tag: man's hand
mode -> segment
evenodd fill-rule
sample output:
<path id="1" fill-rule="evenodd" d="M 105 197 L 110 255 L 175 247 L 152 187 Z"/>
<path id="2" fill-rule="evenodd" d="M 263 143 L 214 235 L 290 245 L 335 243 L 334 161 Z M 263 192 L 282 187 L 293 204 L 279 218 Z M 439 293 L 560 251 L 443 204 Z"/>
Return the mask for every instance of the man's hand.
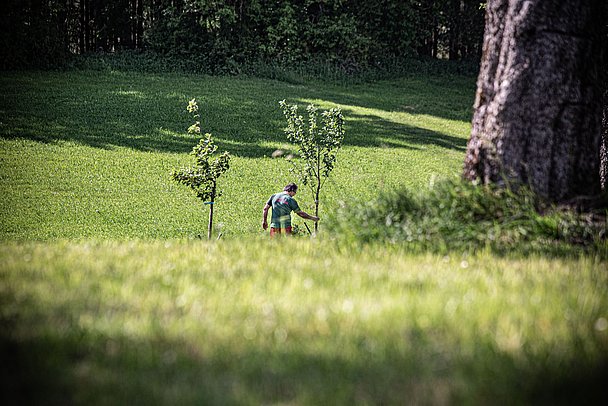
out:
<path id="1" fill-rule="evenodd" d="M 268 226 L 268 225 L 267 221 L 263 221 L 262 226 L 264 230 L 267 230 Z"/>

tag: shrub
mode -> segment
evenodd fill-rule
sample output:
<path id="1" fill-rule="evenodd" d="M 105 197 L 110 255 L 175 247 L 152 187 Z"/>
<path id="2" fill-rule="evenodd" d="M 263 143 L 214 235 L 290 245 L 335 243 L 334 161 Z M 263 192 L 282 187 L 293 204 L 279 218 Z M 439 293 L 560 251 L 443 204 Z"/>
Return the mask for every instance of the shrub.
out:
<path id="1" fill-rule="evenodd" d="M 526 252 L 538 249 L 569 250 L 574 247 L 605 247 L 607 225 L 605 213 L 579 213 L 548 205 L 526 187 L 479 186 L 465 181 L 444 181 L 439 182 L 428 190 L 415 194 L 404 188 L 381 194 L 375 201 L 356 203 L 342 207 L 332 219 L 330 226 L 340 237 L 368 243 L 376 241 L 408 244 L 414 249 L 425 249 L 433 251 L 459 250 L 472 251 L 487 247 L 500 251 L 515 249 Z"/>

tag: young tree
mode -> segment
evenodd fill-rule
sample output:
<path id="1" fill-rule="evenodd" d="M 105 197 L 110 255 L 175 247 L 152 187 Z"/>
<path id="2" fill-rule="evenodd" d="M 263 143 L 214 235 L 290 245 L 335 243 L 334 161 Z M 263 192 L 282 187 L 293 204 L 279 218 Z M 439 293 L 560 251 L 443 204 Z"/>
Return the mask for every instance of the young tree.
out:
<path id="1" fill-rule="evenodd" d="M 226 151 L 222 154 L 214 157 L 217 147 L 214 143 L 211 134 L 207 133 L 205 135 L 193 149 L 192 154 L 195 158 L 196 165 L 194 167 L 177 170 L 172 173 L 172 179 L 189 187 L 195 192 L 197 197 L 210 207 L 207 238 L 211 239 L 213 223 L 214 206 L 216 199 L 221 196 L 221 192 L 217 186 L 218 178 L 229 169 L 230 154 Z M 190 134 L 201 134 L 198 110 L 198 106 L 194 98 L 189 102 L 188 111 L 193 114 L 197 121 L 187 129 Z"/>
<path id="2" fill-rule="evenodd" d="M 600 192 L 600 144 L 602 105 L 602 70 L 606 69 L 606 44 L 602 38 L 607 14 L 605 0 L 489 0 L 487 7 L 483 55 L 478 79 L 471 138 L 468 144 L 464 168 L 464 177 L 484 183 L 501 182 L 504 178 L 528 184 L 540 195 L 555 202 L 564 202 L 580 196 L 593 196 Z"/>
<path id="3" fill-rule="evenodd" d="M 320 191 L 334 167 L 336 160 L 336 155 L 342 144 L 345 132 L 343 127 L 344 121 L 340 108 L 334 108 L 321 113 L 321 125 L 319 125 L 319 116 L 318 109 L 313 105 L 307 106 L 308 118 L 308 126 L 306 130 L 303 117 L 298 114 L 298 105 L 288 105 L 284 99 L 279 103 L 287 120 L 288 125 L 285 132 L 289 141 L 294 143 L 298 146 L 300 158 L 304 161 L 301 167 L 294 162 L 295 171 L 299 176 L 301 182 L 309 187 L 315 200 L 315 216 L 319 217 L 319 207 Z M 315 221 L 315 234 L 318 230 L 318 223 Z"/>

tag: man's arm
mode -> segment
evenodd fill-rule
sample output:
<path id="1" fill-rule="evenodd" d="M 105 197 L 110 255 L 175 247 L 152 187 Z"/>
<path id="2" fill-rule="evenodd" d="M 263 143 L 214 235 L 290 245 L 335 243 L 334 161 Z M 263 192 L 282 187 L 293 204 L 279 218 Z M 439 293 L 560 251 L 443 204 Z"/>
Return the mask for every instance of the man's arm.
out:
<path id="1" fill-rule="evenodd" d="M 263 221 L 262 226 L 265 231 L 268 227 L 267 219 L 268 213 L 269 210 L 271 206 L 268 204 L 266 204 L 263 209 Z"/>
<path id="2" fill-rule="evenodd" d="M 297 215 L 305 219 L 311 220 L 315 222 L 318 222 L 320 218 L 316 216 L 309 215 L 309 214 L 303 211 L 300 211 L 296 212 Z"/>

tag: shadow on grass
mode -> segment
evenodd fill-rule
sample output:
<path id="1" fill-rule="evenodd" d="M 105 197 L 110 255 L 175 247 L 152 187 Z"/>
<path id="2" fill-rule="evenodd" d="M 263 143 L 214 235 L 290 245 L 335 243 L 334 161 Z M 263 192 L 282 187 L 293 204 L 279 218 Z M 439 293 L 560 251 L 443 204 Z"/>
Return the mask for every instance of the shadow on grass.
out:
<path id="1" fill-rule="evenodd" d="M 200 98 L 202 132 L 212 132 L 221 150 L 225 149 L 238 156 L 255 158 L 271 155 L 274 150 L 268 143 L 285 143 L 284 120 L 277 101 L 287 97 L 322 99 L 348 106 L 372 108 L 388 111 L 407 111 L 411 114 L 429 114 L 456 120 L 469 120 L 467 97 L 460 95 L 463 84 L 444 82 L 435 85 L 432 80 L 403 81 L 398 92 L 391 83 L 371 84 L 349 90 L 343 87 L 290 86 L 279 82 L 218 78 L 206 78 L 201 85 L 195 79 L 186 77 L 184 85 L 175 78 L 153 78 L 143 75 L 149 82 L 145 86 L 138 81 L 142 75 L 114 77 L 109 74 L 100 74 L 99 78 L 80 77 L 74 73 L 52 78 L 48 83 L 41 79 L 24 80 L 13 88 L 4 85 L 8 94 L 1 102 L 0 121 L 0 136 L 7 138 L 20 138 L 47 143 L 69 141 L 97 148 L 125 147 L 136 150 L 175 153 L 188 153 L 197 142 L 197 138 L 186 134 L 186 129 L 194 121 L 185 111 L 186 93 L 197 95 L 203 87 L 206 93 Z M 344 145 L 367 147 L 417 148 L 429 145 L 460 150 L 464 149 L 465 141 L 461 138 L 405 124 L 392 122 L 373 115 L 358 115 L 355 110 L 344 107 L 348 130 Z M 70 85 L 71 77 L 75 82 L 82 81 L 81 85 Z M 450 96 L 439 94 L 439 89 L 444 89 Z"/>
<path id="2" fill-rule="evenodd" d="M 321 91 L 319 97 L 342 105 L 394 112 L 403 112 L 414 115 L 426 115 L 448 120 L 465 122 L 469 123 L 472 118 L 475 89 L 475 78 L 446 76 L 438 77 L 423 76 L 418 78 L 412 77 L 396 80 L 382 81 L 345 88 L 334 88 L 329 91 Z"/>
<path id="3" fill-rule="evenodd" d="M 593 363 L 572 360 L 571 365 L 546 366 L 542 354 L 523 366 L 521 362 L 480 339 L 473 354 L 465 356 L 456 348 L 437 348 L 428 343 L 423 332 L 413 331 L 403 337 L 413 350 L 400 352 L 398 342 L 375 354 L 369 353 L 362 342 L 361 351 L 353 357 L 306 352 L 298 345 L 283 346 L 277 350 L 249 347 L 238 351 L 228 346 L 205 354 L 205 345 L 169 340 L 160 333 L 155 338 L 140 341 L 125 337 L 108 337 L 84 331 L 61 336 L 50 334 L 43 338 L 17 341 L 5 338 L 0 340 L 0 360 L 3 366 L 0 382 L 2 404 L 182 404 L 451 404 L 456 403 L 479 404 L 499 403 L 570 404 L 576 403 L 599 404 L 606 400 L 605 383 L 608 379 L 608 360 L 604 358 Z"/>
<path id="4" fill-rule="evenodd" d="M 171 153 L 189 153 L 198 142 L 200 138 L 195 135 L 190 135 L 183 131 L 181 136 L 179 131 L 159 127 L 139 133 L 134 123 L 124 122 L 109 122 L 97 127 L 77 128 L 77 122 L 57 124 L 47 127 L 43 133 L 30 125 L 18 125 L 8 133 L 1 136 L 8 139 L 27 139 L 37 142 L 49 144 L 60 141 L 71 142 L 96 148 L 105 149 L 110 149 L 118 147 L 128 148 L 139 151 Z M 226 149 L 235 155 L 245 157 L 255 157 L 270 156 L 275 149 L 261 146 L 254 142 L 248 142 L 236 141 L 225 137 L 214 135 L 215 139 L 220 151 Z"/>
<path id="5" fill-rule="evenodd" d="M 53 143 L 59 141 L 68 141 L 96 148 L 109 149 L 116 147 L 129 148 L 140 151 L 175 153 L 188 153 L 198 142 L 198 138 L 177 129 L 175 124 L 172 128 L 150 128 L 141 132 L 137 121 L 126 118 L 122 122 L 109 121 L 83 128 L 78 128 L 79 123 L 73 121 L 47 126 L 43 132 L 38 127 L 23 123 L 12 128 L 5 138 L 23 138 L 42 143 Z M 465 139 L 409 125 L 392 122 L 373 115 L 358 115 L 353 112 L 345 111 L 347 123 L 347 135 L 344 141 L 344 145 L 363 147 L 374 147 L 416 149 L 432 146 L 463 151 L 466 145 Z M 286 141 L 283 132 L 282 122 L 274 121 L 274 129 L 270 130 L 271 136 L 267 135 L 261 128 L 248 128 L 244 130 L 246 135 L 231 127 L 226 134 L 221 131 L 212 132 L 220 150 L 227 150 L 237 156 L 253 158 L 270 156 L 275 148 L 261 146 L 259 141 L 281 143 Z M 227 116 L 229 122 L 238 118 Z"/>
<path id="6" fill-rule="evenodd" d="M 402 148 L 415 150 L 422 149 L 428 146 L 435 146 L 446 149 L 450 149 L 464 152 L 466 145 L 466 139 L 421 128 L 405 124 L 397 123 L 371 115 L 358 115 L 352 111 L 344 111 L 345 117 L 352 119 L 346 123 L 351 128 L 347 128 L 347 137 L 343 144 L 364 147 Z"/>

